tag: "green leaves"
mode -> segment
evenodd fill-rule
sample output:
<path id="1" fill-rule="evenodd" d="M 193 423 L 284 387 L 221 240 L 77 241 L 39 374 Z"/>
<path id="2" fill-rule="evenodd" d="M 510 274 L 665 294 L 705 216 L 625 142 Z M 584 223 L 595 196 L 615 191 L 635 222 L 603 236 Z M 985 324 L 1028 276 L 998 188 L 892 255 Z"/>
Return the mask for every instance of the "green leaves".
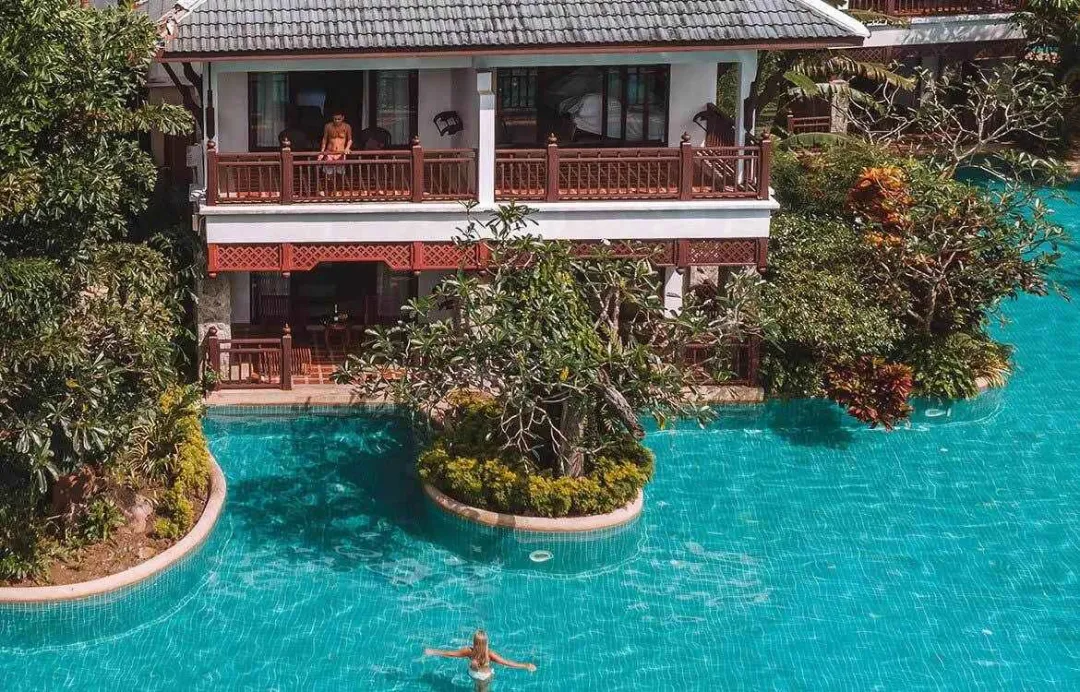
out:
<path id="1" fill-rule="evenodd" d="M 466 389 L 491 394 L 499 416 L 500 446 L 523 454 L 555 473 L 579 475 L 583 459 L 609 439 L 637 430 L 636 413 L 663 417 L 706 414 L 684 403 L 685 373 L 676 363 L 680 347 L 691 339 L 719 338 L 730 322 L 726 310 L 743 308 L 748 299 L 740 296 L 737 308 L 720 300 L 711 304 L 712 316 L 700 311 L 703 306 L 690 306 L 677 318 L 664 311 L 657 273 L 644 261 L 616 256 L 608 247 L 598 243 L 593 256 L 579 257 L 569 241 L 546 241 L 530 233 L 529 209 L 511 204 L 482 221 L 470 217 L 459 242 L 469 244 L 485 241 L 491 253 L 489 269 L 480 276 L 459 273 L 442 280 L 429 298 L 411 302 L 398 326 L 371 331 L 360 355 L 351 356 L 335 377 L 340 382 L 355 382 L 364 396 L 390 396 L 422 412 L 438 410 L 452 393 Z"/>
<path id="2" fill-rule="evenodd" d="M 191 130 L 190 116 L 177 106 L 146 103 L 146 74 L 157 42 L 155 27 L 144 13 L 118 8 L 85 10 L 66 0 L 9 0 L 0 7 L 0 253 L 10 256 L 42 255 L 65 260 L 107 241 L 123 237 L 129 218 L 141 211 L 157 177 L 151 156 L 138 146 L 137 135 L 155 130 L 174 135 Z"/>

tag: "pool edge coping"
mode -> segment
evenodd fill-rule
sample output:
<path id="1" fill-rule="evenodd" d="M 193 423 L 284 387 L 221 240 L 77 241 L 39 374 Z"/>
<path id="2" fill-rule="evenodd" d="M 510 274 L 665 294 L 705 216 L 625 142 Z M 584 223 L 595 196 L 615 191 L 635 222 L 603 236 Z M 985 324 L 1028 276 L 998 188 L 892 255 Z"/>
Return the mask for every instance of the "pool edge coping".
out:
<path id="1" fill-rule="evenodd" d="M 563 534 L 592 532 L 623 526 L 637 519 L 643 511 L 644 498 L 643 491 L 639 490 L 636 498 L 626 505 L 606 514 L 581 517 L 571 517 L 551 518 L 506 514 L 473 507 L 450 497 L 428 483 L 421 481 L 425 495 L 441 510 L 468 521 L 490 527 L 516 531 Z"/>
<path id="2" fill-rule="evenodd" d="M 0 587 L 0 604 L 22 604 L 64 602 L 84 599 L 107 594 L 135 585 L 167 570 L 203 544 L 212 531 L 223 509 L 227 492 L 225 475 L 211 453 L 210 489 L 206 504 L 198 521 L 184 537 L 164 551 L 141 563 L 115 574 L 84 582 L 57 586 L 13 587 Z"/>

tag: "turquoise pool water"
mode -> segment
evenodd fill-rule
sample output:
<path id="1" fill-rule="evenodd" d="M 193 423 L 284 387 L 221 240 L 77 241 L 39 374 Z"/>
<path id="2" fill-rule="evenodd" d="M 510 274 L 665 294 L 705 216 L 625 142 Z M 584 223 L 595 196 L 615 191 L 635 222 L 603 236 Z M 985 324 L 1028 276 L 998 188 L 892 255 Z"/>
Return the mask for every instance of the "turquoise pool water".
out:
<path id="1" fill-rule="evenodd" d="M 100 601 L 54 608 L 0 609 L 0 690 L 469 690 L 462 662 L 421 659 L 422 647 L 461 644 L 475 626 L 485 626 L 499 652 L 539 664 L 539 673 L 499 671 L 496 690 L 720 690 L 1079 689 L 1080 685 L 1080 412 L 1080 306 L 1054 297 L 1012 303 L 1002 337 L 1017 346 L 1017 372 L 1007 388 L 970 402 L 920 405 L 909 428 L 889 433 L 862 428 L 822 402 L 798 402 L 725 410 L 714 426 L 651 432 L 647 440 L 658 456 L 658 477 L 648 490 L 646 514 L 635 526 L 587 541 L 510 536 L 461 525 L 425 505 L 410 472 L 411 438 L 394 415 L 211 415 L 205 427 L 231 485 L 226 513 L 205 549 L 155 583 Z M 1080 294 L 1080 249 L 1072 244 L 1057 280 Z M 1080 207 L 1061 207 L 1060 218 L 1080 233 Z M 528 556 L 535 550 L 550 550 L 553 559 L 537 565 Z"/>

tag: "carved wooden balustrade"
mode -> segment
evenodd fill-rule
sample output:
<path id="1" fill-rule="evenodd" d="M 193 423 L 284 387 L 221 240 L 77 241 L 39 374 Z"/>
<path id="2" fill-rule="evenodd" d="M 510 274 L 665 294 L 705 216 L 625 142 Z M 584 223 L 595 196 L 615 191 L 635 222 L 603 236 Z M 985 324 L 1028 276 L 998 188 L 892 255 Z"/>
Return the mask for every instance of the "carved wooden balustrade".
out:
<path id="1" fill-rule="evenodd" d="M 685 136 L 679 148 L 563 148 L 551 137 L 546 149 L 501 149 L 496 151 L 495 174 L 495 199 L 502 200 L 568 201 L 573 200 L 639 200 L 768 199 L 771 144 L 768 139 L 744 146 L 695 147 L 690 145 L 689 136 Z"/>
<path id="2" fill-rule="evenodd" d="M 544 149 L 498 149 L 495 158 L 494 195 L 497 200 L 547 201 L 768 199 L 771 145 L 768 139 L 743 146 L 692 147 L 686 134 L 681 147 L 597 148 L 563 148 L 552 139 Z M 213 204 L 464 201 L 478 198 L 477 155 L 474 149 L 425 150 L 416 138 L 408 150 L 357 151 L 344 154 L 293 152 L 286 142 L 279 153 L 220 153 L 209 143 L 206 204 Z"/>

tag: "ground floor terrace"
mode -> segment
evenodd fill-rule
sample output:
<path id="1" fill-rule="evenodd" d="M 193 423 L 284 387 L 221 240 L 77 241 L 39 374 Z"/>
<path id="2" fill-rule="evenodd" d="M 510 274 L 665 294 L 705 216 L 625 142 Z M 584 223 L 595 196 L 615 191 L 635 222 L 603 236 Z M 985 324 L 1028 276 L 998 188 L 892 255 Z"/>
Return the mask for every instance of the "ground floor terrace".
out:
<path id="1" fill-rule="evenodd" d="M 538 665 L 536 674 L 499 669 L 496 685 L 515 690 L 601 690 L 605 691 L 767 689 L 854 690 L 1071 690 L 1080 687 L 1078 563 L 1080 552 L 1080 472 L 1074 453 L 1079 444 L 1080 374 L 1071 345 L 1080 339 L 1080 305 L 1055 295 L 1023 297 L 1004 306 L 1010 324 L 995 326 L 995 337 L 1015 346 L 1016 370 L 1006 387 L 965 402 L 919 401 L 911 423 L 890 433 L 857 424 L 825 400 L 797 400 L 721 409 L 714 424 L 650 426 L 645 441 L 657 456 L 655 480 L 646 488 L 644 514 L 624 530 L 574 538 L 485 529 L 452 519 L 428 504 L 415 478 L 416 442 L 405 420 L 379 409 L 212 409 L 203 426 L 230 487 L 224 513 L 203 549 L 154 582 L 104 599 L 70 604 L 0 609 L 0 677 L 11 690 L 81 690 L 361 689 L 424 692 L 472 689 L 465 662 L 422 658 L 422 648 L 463 646 L 475 628 L 485 627 L 497 652 Z M 1080 247 L 1071 241 L 1054 279 L 1074 291 L 1080 286 Z M 1073 232 L 1080 228 L 1080 206 L 1050 202 Z"/>
<path id="2" fill-rule="evenodd" d="M 490 251 L 482 244 L 468 246 L 417 241 L 406 243 L 352 244 L 210 244 L 207 278 L 201 284 L 198 317 L 203 356 L 218 388 L 290 388 L 300 385 L 331 385 L 331 375 L 348 353 L 362 349 L 366 329 L 397 322 L 406 301 L 430 294 L 439 281 L 460 268 L 471 272 L 485 267 Z M 668 309 L 679 310 L 685 291 L 701 281 L 722 282 L 728 272 L 747 267 L 763 270 L 767 262 L 767 238 L 618 241 L 602 247 L 618 256 L 648 259 L 656 269 L 658 287 Z M 729 380 L 739 384 L 755 385 L 758 359 L 757 343 L 749 343 L 736 350 Z M 576 241 L 572 249 L 582 257 L 601 251 L 597 241 Z M 690 347 L 683 356 L 692 365 L 706 356 L 700 348 Z M 436 316 L 450 316 L 449 310 Z"/>

